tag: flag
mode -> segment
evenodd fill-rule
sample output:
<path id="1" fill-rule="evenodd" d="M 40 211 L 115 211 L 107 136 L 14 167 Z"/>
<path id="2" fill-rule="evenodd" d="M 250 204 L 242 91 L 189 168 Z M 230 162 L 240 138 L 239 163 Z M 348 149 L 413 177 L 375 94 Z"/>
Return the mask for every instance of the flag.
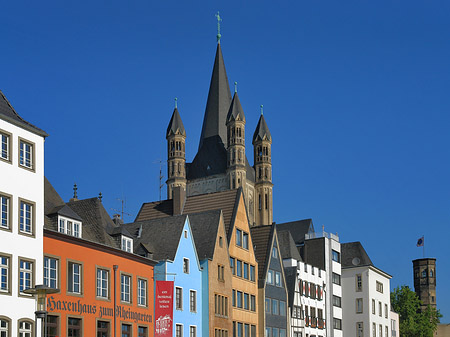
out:
<path id="1" fill-rule="evenodd" d="M 424 236 L 422 236 L 422 237 L 418 239 L 416 246 L 419 247 L 424 246 Z"/>

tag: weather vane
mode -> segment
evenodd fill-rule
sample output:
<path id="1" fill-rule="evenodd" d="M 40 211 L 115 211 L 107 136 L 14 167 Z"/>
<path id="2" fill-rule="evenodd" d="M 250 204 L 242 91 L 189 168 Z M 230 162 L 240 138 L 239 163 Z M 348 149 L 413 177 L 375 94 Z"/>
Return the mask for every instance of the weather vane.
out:
<path id="1" fill-rule="evenodd" d="M 221 34 L 220 33 L 220 23 L 222 20 L 220 16 L 219 11 L 218 11 L 216 15 L 215 15 L 217 19 L 217 32 L 218 30 L 217 38 L 217 42 L 220 43 Z"/>

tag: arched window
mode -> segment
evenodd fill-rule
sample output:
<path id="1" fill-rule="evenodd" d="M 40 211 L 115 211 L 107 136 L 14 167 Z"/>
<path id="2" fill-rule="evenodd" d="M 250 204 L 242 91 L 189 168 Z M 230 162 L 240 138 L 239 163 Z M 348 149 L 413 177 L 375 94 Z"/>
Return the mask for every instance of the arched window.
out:
<path id="1" fill-rule="evenodd" d="M 265 168 L 265 179 L 268 179 L 269 177 L 269 173 L 267 172 L 269 172 L 268 168 Z"/>
<path id="2" fill-rule="evenodd" d="M 170 146 L 170 150 L 173 151 L 175 147 L 174 141 L 171 141 Z"/>
<path id="3" fill-rule="evenodd" d="M 260 166 L 258 174 L 258 178 L 261 179 L 262 177 L 262 169 Z"/>
<path id="4" fill-rule="evenodd" d="M 262 200 L 261 195 L 260 193 L 258 196 L 258 207 L 260 211 L 262 208 L 262 202 L 261 198 Z"/>
<path id="5" fill-rule="evenodd" d="M 266 192 L 265 197 L 265 209 L 268 209 L 268 195 Z"/>
<path id="6" fill-rule="evenodd" d="M 426 278 L 427 276 L 427 269 L 424 269 L 422 272 L 422 278 Z"/>
<path id="7" fill-rule="evenodd" d="M 181 163 L 178 163 L 178 174 L 182 173 L 181 172 Z"/>
<path id="8" fill-rule="evenodd" d="M 32 321 L 28 319 L 22 319 L 21 321 L 20 319 L 18 323 L 19 327 L 19 337 L 32 337 L 33 333 L 33 321 Z"/>
<path id="9" fill-rule="evenodd" d="M 434 274 L 433 269 L 430 269 L 430 277 L 434 277 Z"/>
<path id="10" fill-rule="evenodd" d="M 0 316 L 0 336 L 3 337 L 3 336 L 7 337 L 11 336 L 11 321 L 8 317 L 2 316 Z"/>

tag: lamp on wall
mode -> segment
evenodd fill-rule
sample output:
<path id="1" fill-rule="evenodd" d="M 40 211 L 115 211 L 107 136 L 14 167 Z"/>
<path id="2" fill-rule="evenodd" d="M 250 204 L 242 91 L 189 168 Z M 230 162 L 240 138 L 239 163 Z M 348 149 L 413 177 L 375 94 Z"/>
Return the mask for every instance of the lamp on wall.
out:
<path id="1" fill-rule="evenodd" d="M 47 314 L 46 307 L 46 298 L 47 294 L 51 294 L 59 292 L 59 289 L 51 288 L 45 285 L 36 285 L 34 288 L 30 288 L 23 291 L 25 293 L 34 296 L 36 301 L 36 309 L 35 314 L 36 318 L 35 335 L 37 337 L 37 319 L 40 318 L 41 320 L 41 336 L 45 336 L 45 323 Z"/>

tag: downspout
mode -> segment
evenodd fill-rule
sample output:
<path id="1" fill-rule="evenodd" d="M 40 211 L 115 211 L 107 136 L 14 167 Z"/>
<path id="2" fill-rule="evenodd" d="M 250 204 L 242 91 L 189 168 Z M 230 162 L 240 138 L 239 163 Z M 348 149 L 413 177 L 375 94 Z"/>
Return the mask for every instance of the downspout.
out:
<path id="1" fill-rule="evenodd" d="M 114 305 L 114 316 L 113 320 L 114 324 L 114 337 L 116 337 L 116 289 L 117 291 L 116 282 L 116 275 L 118 267 L 118 265 L 113 265 L 114 275 L 114 297 L 113 301 Z"/>

